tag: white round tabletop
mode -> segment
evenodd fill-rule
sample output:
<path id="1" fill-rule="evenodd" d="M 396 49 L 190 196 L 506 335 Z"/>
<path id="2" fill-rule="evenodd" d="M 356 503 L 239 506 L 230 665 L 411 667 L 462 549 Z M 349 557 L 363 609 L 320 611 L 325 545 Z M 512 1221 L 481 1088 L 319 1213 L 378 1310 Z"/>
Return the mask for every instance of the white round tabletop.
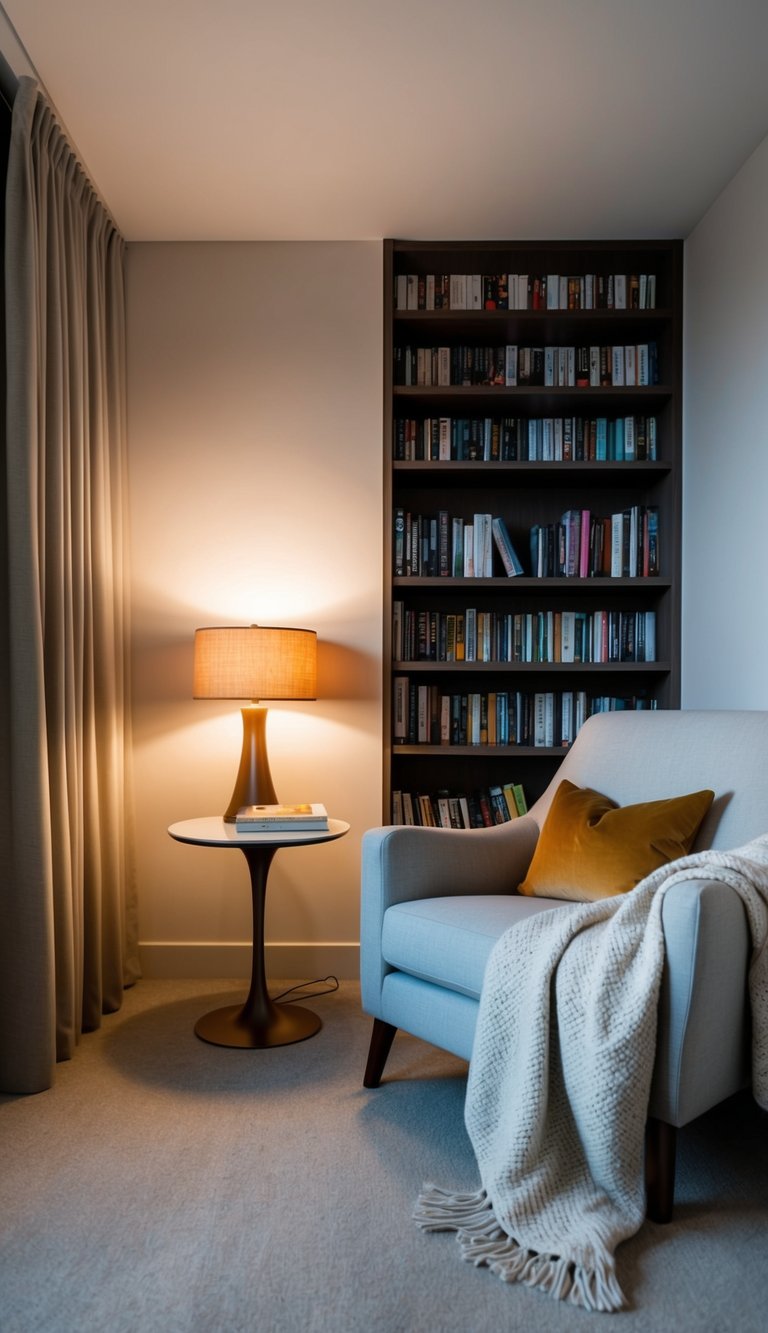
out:
<path id="1" fill-rule="evenodd" d="M 330 818 L 328 830 L 255 832 L 240 832 L 234 823 L 227 822 L 220 816 L 209 816 L 176 822 L 168 827 L 169 835 L 180 842 L 201 845 L 242 848 L 250 846 L 282 846 L 307 845 L 336 839 L 347 833 L 350 827 L 347 822 Z"/>

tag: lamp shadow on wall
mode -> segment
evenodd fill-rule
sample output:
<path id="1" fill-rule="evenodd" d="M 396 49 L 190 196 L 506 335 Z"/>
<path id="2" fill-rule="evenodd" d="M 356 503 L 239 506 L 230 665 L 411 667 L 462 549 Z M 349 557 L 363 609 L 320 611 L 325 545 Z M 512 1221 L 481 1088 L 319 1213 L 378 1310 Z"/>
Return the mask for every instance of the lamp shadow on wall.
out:
<path id="1" fill-rule="evenodd" d="M 381 692 L 381 662 L 373 654 L 361 652 L 346 645 L 318 637 L 318 699 L 344 699 L 360 701 L 377 701 Z"/>

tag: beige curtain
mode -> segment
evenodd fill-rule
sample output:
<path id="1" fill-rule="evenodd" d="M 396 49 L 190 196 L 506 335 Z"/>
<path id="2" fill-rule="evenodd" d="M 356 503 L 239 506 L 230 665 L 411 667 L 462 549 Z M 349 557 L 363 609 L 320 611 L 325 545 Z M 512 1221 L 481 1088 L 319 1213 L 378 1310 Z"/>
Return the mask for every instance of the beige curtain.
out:
<path id="1" fill-rule="evenodd" d="M 123 241 L 90 185 L 35 81 L 21 78 L 14 105 L 6 200 L 5 272 L 7 361 L 7 415 L 1 568 L 3 598 L 0 648 L 3 706 L 0 764 L 0 1091 L 17 1093 L 37 1092 L 51 1085 L 55 1060 L 70 1057 L 81 1033 L 99 1026 L 102 1014 L 120 1007 L 124 985 L 137 978 L 135 908 L 129 837 L 130 757 L 127 605 Z"/>

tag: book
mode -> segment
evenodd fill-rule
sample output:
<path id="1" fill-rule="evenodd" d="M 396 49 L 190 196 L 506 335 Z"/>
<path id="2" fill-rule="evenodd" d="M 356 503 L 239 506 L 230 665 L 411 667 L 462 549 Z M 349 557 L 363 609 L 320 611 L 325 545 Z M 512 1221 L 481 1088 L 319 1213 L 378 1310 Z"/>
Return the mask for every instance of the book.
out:
<path id="1" fill-rule="evenodd" d="M 522 784 L 516 783 L 512 783 L 512 789 L 513 795 L 518 815 L 521 816 L 527 813 L 528 808 Z"/>
<path id="2" fill-rule="evenodd" d="M 509 821 L 510 815 L 501 785 L 490 786 L 488 797 L 489 805 L 492 819 L 495 824 L 503 823 Z"/>
<path id="3" fill-rule="evenodd" d="M 492 519 L 492 534 L 506 573 L 508 577 L 520 576 L 523 572 L 523 566 L 515 551 L 503 518 L 497 517 Z"/>
<path id="4" fill-rule="evenodd" d="M 285 804 L 259 804 L 242 806 L 237 812 L 235 821 L 237 830 L 245 832 L 260 831 L 268 832 L 277 831 L 328 831 L 329 826 L 326 808 L 318 803 Z"/>
<path id="5" fill-rule="evenodd" d="M 520 814 L 514 789 L 516 784 L 510 782 L 504 783 L 502 789 L 507 807 L 509 819 L 516 819 Z"/>
<path id="6" fill-rule="evenodd" d="M 408 735 L 409 699 L 409 677 L 401 675 L 394 677 L 393 688 L 393 738 L 395 742 L 406 742 Z"/>

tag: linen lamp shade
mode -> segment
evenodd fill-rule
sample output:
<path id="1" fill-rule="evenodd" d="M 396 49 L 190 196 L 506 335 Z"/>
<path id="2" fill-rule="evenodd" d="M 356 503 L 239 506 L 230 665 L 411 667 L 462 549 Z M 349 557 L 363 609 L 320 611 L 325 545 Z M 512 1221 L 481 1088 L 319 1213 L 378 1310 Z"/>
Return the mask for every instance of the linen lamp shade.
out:
<path id="1" fill-rule="evenodd" d="M 317 635 L 313 630 L 252 625 L 246 627 L 213 627 L 196 629 L 195 637 L 193 696 L 197 698 L 288 700 L 307 700 L 317 698 Z"/>

